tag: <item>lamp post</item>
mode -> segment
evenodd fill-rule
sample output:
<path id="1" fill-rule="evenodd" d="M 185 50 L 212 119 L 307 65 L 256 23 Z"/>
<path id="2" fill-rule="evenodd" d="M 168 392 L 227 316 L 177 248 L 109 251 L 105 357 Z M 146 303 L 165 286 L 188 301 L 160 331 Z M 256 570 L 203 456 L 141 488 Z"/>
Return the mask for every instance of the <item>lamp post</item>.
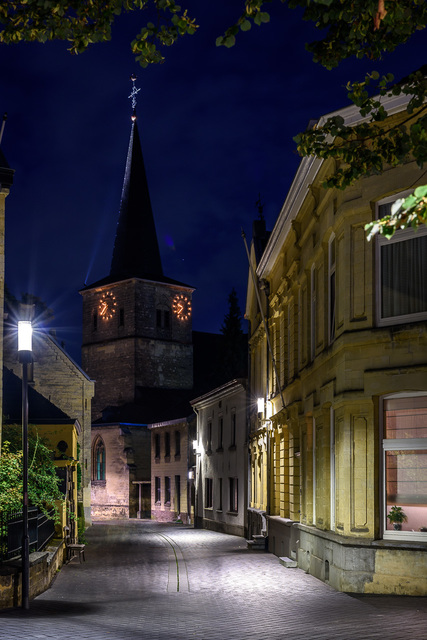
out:
<path id="1" fill-rule="evenodd" d="M 18 350 L 19 360 L 22 364 L 22 437 L 23 459 L 23 524 L 22 547 L 21 555 L 22 559 L 22 608 L 28 610 L 29 606 L 29 545 L 28 522 L 28 365 L 31 361 L 32 357 L 32 326 L 31 321 L 18 321 Z"/>

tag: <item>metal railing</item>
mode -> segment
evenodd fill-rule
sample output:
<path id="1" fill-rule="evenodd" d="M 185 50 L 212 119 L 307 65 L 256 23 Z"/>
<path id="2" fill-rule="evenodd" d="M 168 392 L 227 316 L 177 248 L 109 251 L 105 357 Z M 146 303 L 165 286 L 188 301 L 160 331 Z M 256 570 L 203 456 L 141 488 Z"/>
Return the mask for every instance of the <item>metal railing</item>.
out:
<path id="1" fill-rule="evenodd" d="M 0 512 L 0 561 L 5 561 L 20 556 L 22 546 L 23 524 L 23 515 L 21 510 L 17 512 Z M 54 535 L 55 529 L 55 524 L 52 518 L 54 514 L 54 508 L 49 513 L 49 517 L 34 507 L 28 509 L 28 528 L 30 551 L 40 551 Z"/>

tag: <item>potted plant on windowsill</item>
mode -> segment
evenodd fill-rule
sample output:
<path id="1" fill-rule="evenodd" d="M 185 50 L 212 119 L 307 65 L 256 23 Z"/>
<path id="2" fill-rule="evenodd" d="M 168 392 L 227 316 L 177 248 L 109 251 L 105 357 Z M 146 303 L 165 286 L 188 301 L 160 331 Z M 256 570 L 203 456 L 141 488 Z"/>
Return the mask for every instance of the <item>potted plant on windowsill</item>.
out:
<path id="1" fill-rule="evenodd" d="M 400 531 L 402 527 L 402 523 L 407 521 L 407 517 L 403 510 L 400 506 L 395 505 L 391 507 L 390 512 L 386 515 L 392 525 L 394 530 Z"/>

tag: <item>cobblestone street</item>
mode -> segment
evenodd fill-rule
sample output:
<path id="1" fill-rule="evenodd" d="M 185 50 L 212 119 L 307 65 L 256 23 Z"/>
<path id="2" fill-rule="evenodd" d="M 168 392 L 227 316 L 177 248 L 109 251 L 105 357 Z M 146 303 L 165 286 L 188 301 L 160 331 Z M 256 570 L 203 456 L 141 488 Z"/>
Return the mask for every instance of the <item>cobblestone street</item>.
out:
<path id="1" fill-rule="evenodd" d="M 76 557 L 63 568 L 50 589 L 30 603 L 30 611 L 10 610 L 0 612 L 0 640 L 66 639 L 81 640 L 179 640 L 194 639 L 207 640 L 280 639 L 341 640 L 401 639 L 403 633 L 409 638 L 424 640 L 427 636 L 427 599 L 395 596 L 351 596 L 338 592 L 299 569 L 287 569 L 280 565 L 278 558 L 269 553 L 248 551 L 242 538 L 188 528 L 181 525 L 165 525 L 150 521 L 131 520 L 95 524 L 87 531 L 86 562 L 80 565 Z"/>

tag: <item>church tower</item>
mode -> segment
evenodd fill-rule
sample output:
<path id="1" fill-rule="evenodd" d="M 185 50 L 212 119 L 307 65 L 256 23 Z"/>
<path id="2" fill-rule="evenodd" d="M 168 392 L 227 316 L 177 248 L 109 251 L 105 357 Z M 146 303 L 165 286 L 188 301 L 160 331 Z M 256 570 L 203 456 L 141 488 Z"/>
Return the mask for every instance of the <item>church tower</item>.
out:
<path id="1" fill-rule="evenodd" d="M 93 419 L 100 417 L 104 409 L 137 403 L 143 389 L 191 389 L 193 385 L 192 318 L 192 299 L 193 288 L 164 276 L 145 170 L 135 112 L 133 116 L 115 241 L 110 272 L 108 276 L 80 290 L 83 300 L 83 328 L 82 367 L 95 381 L 95 396 L 93 402 Z"/>

